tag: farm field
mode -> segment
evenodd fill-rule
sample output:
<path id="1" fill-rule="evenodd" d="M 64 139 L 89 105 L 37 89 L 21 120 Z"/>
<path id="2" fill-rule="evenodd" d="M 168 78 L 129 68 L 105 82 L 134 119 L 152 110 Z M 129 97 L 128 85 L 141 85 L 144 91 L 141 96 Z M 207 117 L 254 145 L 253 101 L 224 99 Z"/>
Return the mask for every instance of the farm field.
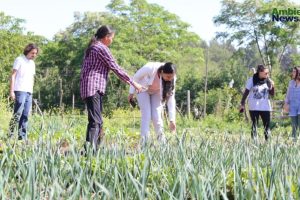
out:
<path id="1" fill-rule="evenodd" d="M 11 1 L 1 1 L 0 20 L 0 199 L 77 200 L 104 199 L 129 200 L 134 199 L 161 200 L 262 199 L 300 199 L 300 139 L 290 137 L 292 132 L 291 122 L 299 127 L 300 85 L 300 0 L 236 0 L 192 1 L 133 0 L 73 1 L 42 1 L 28 0 L 24 3 Z M 87 110 L 90 118 L 90 131 L 98 130 L 99 112 L 103 115 L 105 137 L 97 152 L 86 144 Z M 156 124 L 156 130 L 160 129 L 162 113 L 165 127 L 166 142 L 158 142 L 152 126 L 149 141 L 145 144 L 140 141 L 140 125 L 143 124 L 142 135 L 148 128 L 147 120 L 151 117 Z M 8 129 L 13 112 L 21 115 L 20 125 L 24 130 L 20 137 L 25 136 L 27 114 L 31 108 L 32 113 L 29 118 L 28 141 L 18 140 L 17 133 L 9 138 Z M 251 118 L 254 122 L 259 114 L 264 120 L 259 119 L 257 140 L 251 139 Z M 271 135 L 268 141 L 264 140 L 262 122 L 271 128 Z M 160 104 L 166 104 L 165 109 L 161 114 Z M 145 120 L 141 123 L 141 112 Z M 56 12 L 62 7 L 64 12 Z"/>
<path id="2" fill-rule="evenodd" d="M 151 142 L 144 147 L 139 146 L 139 113 L 135 111 L 116 110 L 109 119 L 105 119 L 106 136 L 99 151 L 95 154 L 89 150 L 86 155 L 82 155 L 83 146 L 85 138 L 86 120 L 86 115 L 45 115 L 44 119 L 37 115 L 32 116 L 29 131 L 29 139 L 27 143 L 11 139 L 6 139 L 4 129 L 1 129 L 0 193 L 1 199 L 147 199 L 281 199 L 299 199 L 299 168 L 300 150 L 298 142 L 293 142 L 288 136 L 289 127 L 274 127 L 272 140 L 265 142 L 261 133 L 259 140 L 255 142 L 250 139 L 249 134 L 250 124 L 242 122 L 226 123 L 213 116 L 209 116 L 204 120 L 198 121 L 179 117 L 177 135 L 167 133 L 168 143 L 160 144 L 153 138 Z"/>

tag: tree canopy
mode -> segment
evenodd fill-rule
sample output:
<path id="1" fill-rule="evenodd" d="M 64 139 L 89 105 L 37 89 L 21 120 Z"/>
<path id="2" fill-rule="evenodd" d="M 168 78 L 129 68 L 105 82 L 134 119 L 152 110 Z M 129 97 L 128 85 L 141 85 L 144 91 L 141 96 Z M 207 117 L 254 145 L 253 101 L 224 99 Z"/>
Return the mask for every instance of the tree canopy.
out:
<path id="1" fill-rule="evenodd" d="M 220 14 L 214 18 L 215 25 L 224 25 L 226 31 L 219 32 L 216 37 L 228 39 L 231 41 L 235 41 L 238 46 L 244 45 L 245 46 L 255 44 L 259 52 L 262 63 L 266 65 L 270 64 L 271 66 L 280 64 L 288 45 L 294 45 L 299 44 L 300 29 L 299 23 L 293 21 L 283 22 L 274 20 L 273 13 L 274 8 L 282 9 L 295 8 L 299 7 L 300 5 L 287 0 L 272 0 L 268 1 L 262 0 L 246 0 L 241 2 L 229 0 L 222 0 L 222 8 Z"/>
<path id="2" fill-rule="evenodd" d="M 216 37 L 207 43 L 196 34 L 188 30 L 190 25 L 182 20 L 175 14 L 171 13 L 157 4 L 151 4 L 144 0 L 133 0 L 129 1 L 113 0 L 107 6 L 108 12 L 96 12 L 74 13 L 74 22 L 65 29 L 57 33 L 51 41 L 29 32 L 25 33 L 23 25 L 24 20 L 8 16 L 0 11 L 0 59 L 2 66 L 0 70 L 1 83 L 0 88 L 1 96 L 8 95 L 9 77 L 14 59 L 21 54 L 26 44 L 30 42 L 37 43 L 41 48 L 40 54 L 36 60 L 37 72 L 33 98 L 39 99 L 42 108 L 47 109 L 64 105 L 68 107 L 72 106 L 72 101 L 75 97 L 75 108 L 84 109 L 84 102 L 80 99 L 79 88 L 79 77 L 84 53 L 91 38 L 102 24 L 110 24 L 116 31 L 115 39 L 110 48 L 118 64 L 122 67 L 131 75 L 148 61 L 172 62 L 176 64 L 178 76 L 176 87 L 176 98 L 178 107 L 184 108 L 186 103 L 186 94 L 187 90 L 191 91 L 192 106 L 202 108 L 204 104 L 204 87 L 206 78 L 208 87 L 207 102 L 208 113 L 216 112 L 222 106 L 226 107 L 238 104 L 240 94 L 243 89 L 245 80 L 249 75 L 249 68 L 256 67 L 259 63 L 269 64 L 277 70 L 274 77 L 275 81 L 287 77 L 285 70 L 294 65 L 299 65 L 300 59 L 298 51 L 299 39 L 299 24 L 293 21 L 287 22 L 272 20 L 274 8 L 283 9 L 291 7 L 299 7 L 299 5 L 287 0 L 280 1 L 250 0 L 239 1 L 223 0 L 221 12 L 214 19 L 214 24 L 225 27 Z M 105 111 L 108 115 L 114 108 L 128 106 L 126 97 L 128 93 L 128 87 L 124 84 L 114 75 L 110 75 L 106 96 L 104 98 Z M 286 86 L 282 84 L 276 88 L 278 95 L 274 98 L 282 99 L 285 92 Z M 205 60 L 208 60 L 208 76 L 205 77 Z M 233 89 L 227 85 L 234 80 Z"/>

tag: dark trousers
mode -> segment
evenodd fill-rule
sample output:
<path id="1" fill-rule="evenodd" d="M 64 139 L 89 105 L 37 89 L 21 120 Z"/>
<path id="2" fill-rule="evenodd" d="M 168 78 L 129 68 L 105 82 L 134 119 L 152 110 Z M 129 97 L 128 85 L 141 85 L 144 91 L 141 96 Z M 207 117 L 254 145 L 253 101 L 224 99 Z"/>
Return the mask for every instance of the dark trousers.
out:
<path id="1" fill-rule="evenodd" d="M 89 97 L 88 96 L 85 100 L 87 106 L 88 116 L 88 122 L 86 136 L 86 141 L 92 143 L 90 144 L 94 147 L 92 148 L 98 149 L 98 147 L 104 134 L 102 128 L 103 121 L 102 118 L 102 97 L 103 95 L 98 92 L 93 96 Z"/>
<path id="2" fill-rule="evenodd" d="M 297 133 L 300 129 L 300 115 L 296 115 L 298 116 L 291 116 L 292 126 L 292 138 L 293 136 L 295 140 L 296 139 L 298 135 L 298 133 Z"/>
<path id="3" fill-rule="evenodd" d="M 264 132 L 265 138 L 267 141 L 270 135 L 270 111 L 249 111 L 252 122 L 251 136 L 253 139 L 257 137 L 257 129 L 259 117 L 259 115 L 262 119 L 263 124 L 264 128 Z"/>

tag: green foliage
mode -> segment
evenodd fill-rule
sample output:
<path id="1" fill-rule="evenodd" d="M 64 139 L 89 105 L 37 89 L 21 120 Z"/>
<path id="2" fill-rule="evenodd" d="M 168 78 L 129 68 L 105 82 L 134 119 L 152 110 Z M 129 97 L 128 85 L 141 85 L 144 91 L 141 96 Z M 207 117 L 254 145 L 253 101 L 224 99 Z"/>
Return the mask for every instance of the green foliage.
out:
<path id="1" fill-rule="evenodd" d="M 46 44 L 46 40 L 44 37 L 40 36 L 33 35 L 32 33 L 23 34 L 24 29 L 22 26 L 24 20 L 5 15 L 3 12 L 0 12 L 0 58 L 1 67 L 0 70 L 0 96 L 4 95 L 7 96 L 9 91 L 9 79 L 12 69 L 13 63 L 17 56 L 23 54 L 24 47 L 29 43 L 35 43 L 39 46 L 42 47 L 45 42 Z"/>
<path id="2" fill-rule="evenodd" d="M 8 90 L 9 76 L 12 70 L 11 70 L 13 63 L 13 62 L 17 55 L 21 54 L 22 51 L 25 45 L 24 37 L 22 34 L 23 27 L 22 29 L 21 24 L 22 22 L 23 24 L 23 20 L 14 18 L 10 16 L 6 16 L 3 12 L 0 12 L 0 41 L 1 39 L 0 47 L 1 51 L 0 52 L 0 61 L 1 65 L 0 72 L 0 78 L 1 82 L 0 93 L 1 95 L 6 94 Z M 7 91 L 4 90 L 6 89 Z"/>
<path id="3" fill-rule="evenodd" d="M 155 4 L 149 4 L 144 0 L 131 0 L 128 4 L 121 0 L 113 0 L 108 6 L 110 13 L 74 13 L 74 22 L 65 30 L 57 34 L 51 42 L 31 33 L 23 34 L 22 20 L 0 14 L 0 59 L 2 66 L 0 70 L 0 136 L 6 139 L 0 140 L 0 196 L 4 199 L 96 199 L 100 198 L 117 199 L 218 199 L 222 198 L 249 199 L 299 199 L 299 144 L 290 142 L 288 138 L 292 129 L 288 120 L 278 122 L 273 128 L 271 141 L 254 143 L 250 139 L 250 123 L 246 123 L 237 108 L 239 104 L 246 79 L 251 76 L 248 69 L 270 58 L 271 64 L 278 66 L 289 44 L 293 49 L 298 40 L 299 28 L 297 23 L 273 23 L 269 20 L 272 7 L 298 7 L 288 1 L 260 1 L 248 0 L 241 2 L 223 1 L 222 13 L 214 20 L 218 24 L 229 25 L 229 32 L 218 35 L 231 40 L 220 42 L 214 39 L 206 46 L 196 34 L 188 31 L 189 25 L 170 12 Z M 63 91 L 63 103 L 70 107 L 74 95 L 77 108 L 84 109 L 83 103 L 79 96 L 79 75 L 84 51 L 91 37 L 99 26 L 110 23 L 117 31 L 111 49 L 118 63 L 131 74 L 148 61 L 172 61 L 178 66 L 178 78 L 176 94 L 177 103 L 181 108 L 185 107 L 186 91 L 191 90 L 192 107 L 198 107 L 202 112 L 204 105 L 204 49 L 209 51 L 208 58 L 208 72 L 207 117 L 199 120 L 193 120 L 177 114 L 177 135 L 166 132 L 168 140 L 166 145 L 157 144 L 152 130 L 151 137 L 155 141 L 141 150 L 139 144 L 140 113 L 138 109 L 125 110 L 113 108 L 127 107 L 127 86 L 112 74 L 108 82 L 107 94 L 104 98 L 104 124 L 106 138 L 97 154 L 88 151 L 86 156 L 80 156 L 85 139 L 87 116 L 80 115 L 81 111 L 58 108 L 59 96 Z M 6 101 L 8 79 L 13 61 L 21 53 L 28 42 L 38 43 L 42 50 L 37 60 L 37 72 L 34 96 L 40 100 L 43 108 L 49 108 L 42 116 L 33 115 L 30 119 L 28 144 L 6 138 L 11 106 Z M 271 73 L 276 87 L 275 99 L 283 100 L 290 76 L 276 67 Z M 297 65 L 299 57 L 294 50 L 284 55 L 292 59 L 286 61 L 290 66 Z M 236 50 L 230 42 L 235 40 L 241 47 Z M 234 80 L 233 89 L 228 86 L 230 80 Z M 63 86 L 60 91 L 60 79 Z"/>
<path id="4" fill-rule="evenodd" d="M 226 86 L 222 88 L 217 88 L 209 90 L 207 94 L 207 113 L 210 114 L 214 113 L 215 114 L 220 117 L 224 115 L 225 113 L 230 112 L 238 107 L 239 103 L 241 99 L 241 95 L 236 89 Z M 197 96 L 198 96 L 194 101 L 196 106 L 202 108 L 204 107 L 204 92 L 199 92 Z"/>
<path id="5" fill-rule="evenodd" d="M 221 118 L 211 115 L 203 120 L 197 121 L 185 119 L 186 123 L 178 124 L 178 130 L 176 135 L 167 134 L 168 144 L 161 145 L 155 141 L 141 149 L 138 144 L 139 138 L 138 129 L 132 118 L 138 118 L 139 111 L 135 110 L 115 110 L 110 118 L 104 118 L 106 138 L 97 153 L 88 150 L 85 156 L 80 154 L 85 140 L 86 116 L 70 114 L 58 116 L 45 113 L 44 117 L 35 115 L 30 118 L 29 135 L 29 143 L 11 140 L 1 140 L 0 147 L 0 169 L 0 195 L 6 199 L 14 199 L 23 198 L 42 199 L 46 198 L 55 199 L 92 199 L 99 198 L 122 199 L 227 199 L 270 199 L 299 198 L 298 184 L 299 170 L 299 144 L 292 143 L 279 133 L 266 143 L 260 140 L 256 143 L 252 142 L 244 122 L 238 121 L 226 122 Z"/>
<path id="6" fill-rule="evenodd" d="M 83 108 L 83 103 L 79 95 L 79 79 L 80 69 L 84 52 L 90 39 L 101 25 L 105 24 L 109 24 L 116 29 L 116 36 L 110 48 L 118 63 L 128 72 L 132 74 L 148 61 L 171 61 L 177 65 L 180 76 L 184 76 L 192 70 L 199 71 L 203 58 L 202 49 L 200 46 L 200 38 L 195 34 L 188 31 L 188 24 L 180 20 L 178 16 L 167 11 L 155 4 L 149 4 L 145 1 L 140 0 L 138 1 L 131 1 L 129 6 L 121 1 L 113 1 L 108 6 L 110 13 L 97 13 L 87 12 L 83 14 L 77 13 L 74 14 L 75 22 L 61 32 L 56 35 L 53 42 L 50 42 L 44 47 L 43 52 L 39 59 L 40 75 L 37 81 L 37 88 L 39 96 L 44 108 L 49 108 L 49 106 L 58 104 L 59 95 L 57 79 L 62 78 L 63 102 L 66 106 L 70 106 L 72 102 L 72 95 L 74 94 L 77 107 Z M 104 98 L 104 113 L 109 114 L 110 110 L 120 107 L 128 107 L 126 97 L 128 93 L 127 88 L 116 76 L 110 76 L 106 94 Z M 59 77 L 53 77 L 54 74 Z"/>
<path id="7" fill-rule="evenodd" d="M 60 95 L 59 84 L 59 71 L 58 67 L 51 67 L 53 68 L 48 68 L 42 69 L 44 68 L 39 68 L 38 71 L 40 72 L 36 77 L 36 83 L 34 87 L 35 95 L 35 96 L 39 101 L 41 107 L 44 108 L 52 109 L 56 107 L 59 107 L 59 93 Z"/>
<path id="8" fill-rule="evenodd" d="M 162 7 L 156 4 L 150 4 L 143 0 L 134 0 L 127 2 L 120 0 L 113 0 L 108 6 L 109 12 L 98 12 L 74 13 L 74 22 L 64 30 L 56 34 L 53 41 L 48 41 L 41 36 L 37 36 L 31 33 L 23 34 L 22 20 L 0 14 L 0 30 L 1 44 L 0 59 L 3 66 L 0 70 L 1 74 L 0 93 L 6 96 L 8 91 L 8 81 L 13 61 L 22 51 L 26 43 L 34 41 L 39 44 L 42 50 L 37 60 L 37 72 L 34 93 L 34 97 L 40 100 L 40 106 L 44 109 L 55 110 L 59 105 L 60 97 L 62 93 L 62 102 L 64 106 L 61 110 L 71 107 L 73 95 L 75 96 L 75 107 L 84 110 L 84 104 L 80 97 L 79 90 L 79 76 L 83 55 L 90 39 L 101 25 L 110 23 L 116 30 L 116 36 L 112 45 L 111 50 L 118 63 L 131 75 L 139 68 L 148 61 L 173 61 L 178 67 L 178 76 L 176 88 L 176 95 L 177 105 L 185 114 L 187 89 L 191 91 L 192 108 L 198 108 L 203 113 L 204 101 L 205 65 L 204 50 L 208 52 L 208 75 L 207 114 L 214 113 L 229 119 L 234 119 L 239 117 L 227 110 L 235 110 L 240 100 L 240 95 L 244 88 L 245 81 L 251 76 L 249 69 L 266 60 L 269 55 L 273 63 L 274 55 L 280 56 L 279 52 L 285 52 L 278 43 L 286 44 L 291 51 L 282 54 L 286 64 L 291 66 L 297 64 L 298 58 L 294 47 L 297 41 L 298 27 L 290 23 L 282 24 L 269 22 L 270 9 L 275 6 L 279 8 L 289 5 L 296 5 L 286 1 L 279 2 L 275 1 L 258 1 L 248 0 L 241 2 L 222 1 L 222 13 L 214 19 L 216 24 L 226 25 L 237 30 L 229 30 L 227 40 L 221 41 L 215 39 L 206 44 L 195 34 L 187 30 L 190 25 L 180 20 L 178 16 L 167 11 Z M 128 87 L 115 76 L 110 74 L 107 90 L 104 99 L 104 114 L 109 117 L 115 108 L 128 108 L 127 97 Z M 283 100 L 289 79 L 285 72 L 278 68 L 274 68 L 272 74 L 276 87 L 276 95 L 274 99 Z M 259 40 L 259 44 L 264 44 L 261 49 L 257 48 L 256 35 Z M 239 46 L 231 42 L 234 40 L 245 44 Z M 229 89 L 227 85 L 233 80 L 233 88 Z M 291 40 L 286 39 L 292 35 Z"/>
<path id="9" fill-rule="evenodd" d="M 130 1 L 130 5 L 127 5 L 120 1 L 112 1 L 108 8 L 119 17 L 120 20 L 112 23 L 118 31 L 118 36 L 113 44 L 116 49 L 129 51 L 129 57 L 135 56 L 130 64 L 138 68 L 147 61 L 171 61 L 175 63 L 180 67 L 182 65 L 186 67 L 191 65 L 192 69 L 201 63 L 201 59 L 203 59 L 201 48 L 199 48 L 200 42 L 200 38 L 195 34 L 188 32 L 187 29 L 189 25 L 181 21 L 178 16 L 167 11 L 158 5 L 154 4 L 149 4 L 143 0 Z M 142 61 L 144 62 L 137 63 L 137 61 Z"/>
<path id="10" fill-rule="evenodd" d="M 208 90 L 207 95 L 207 114 L 216 113 L 223 113 L 225 109 L 227 110 L 236 107 L 239 103 L 246 79 L 246 75 L 245 71 L 238 69 L 241 68 L 238 64 L 232 63 L 232 67 L 228 63 L 220 70 L 213 70 L 208 72 L 208 81 L 207 86 Z M 202 113 L 204 106 L 205 98 L 204 89 L 205 77 L 198 78 L 192 74 L 191 74 L 183 79 L 180 77 L 178 78 L 179 86 L 177 86 L 177 90 L 176 94 L 177 104 L 184 109 L 186 100 L 187 90 L 190 90 L 190 92 L 192 103 L 192 107 L 197 107 Z M 229 84 L 233 79 L 233 88 L 229 88 Z"/>
<path id="11" fill-rule="evenodd" d="M 216 16 L 214 20 L 216 25 L 223 25 L 227 28 L 225 32 L 219 32 L 216 37 L 223 38 L 227 38 L 232 41 L 236 41 L 238 46 L 242 45 L 247 46 L 250 44 L 255 44 L 259 52 L 263 64 L 267 65 L 268 63 L 274 67 L 277 66 L 281 63 L 282 57 L 288 45 L 297 44 L 299 41 L 299 23 L 295 22 L 287 22 L 281 23 L 272 20 L 272 12 L 274 8 L 280 9 L 295 8 L 299 7 L 299 5 L 288 0 L 281 1 L 273 0 L 269 1 L 259 0 L 260 1 L 252 0 L 239 1 L 222 1 L 222 7 L 220 15 Z"/>
<path id="12" fill-rule="evenodd" d="M 10 101 L 9 103 L 7 98 L 3 98 L 3 96 L 0 96 L 0 108 L 1 112 L 0 119 L 0 135 L 9 133 L 8 132 L 8 126 L 10 119 L 11 115 L 12 117 L 9 107 L 11 106 L 11 102 Z"/>
<path id="13" fill-rule="evenodd" d="M 277 100 L 284 100 L 286 95 L 286 93 L 288 86 L 289 82 L 291 79 L 291 69 L 290 71 L 274 70 L 272 77 L 272 80 L 274 80 L 275 86 L 275 94 L 274 99 Z"/>

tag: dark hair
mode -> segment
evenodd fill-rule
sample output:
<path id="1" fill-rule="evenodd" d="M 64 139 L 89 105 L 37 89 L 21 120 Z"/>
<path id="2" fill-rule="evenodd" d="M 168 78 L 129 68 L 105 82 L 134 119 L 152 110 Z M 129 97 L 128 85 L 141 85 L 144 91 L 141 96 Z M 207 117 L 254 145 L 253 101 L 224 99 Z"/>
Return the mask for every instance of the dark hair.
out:
<path id="1" fill-rule="evenodd" d="M 261 85 L 266 83 L 269 88 L 271 88 L 271 83 L 269 79 L 270 78 L 265 78 L 261 79 L 259 76 L 259 72 L 263 72 L 264 70 L 268 69 L 267 67 L 261 64 L 260 63 L 257 67 L 257 71 L 256 72 L 253 76 L 253 85 Z"/>
<path id="2" fill-rule="evenodd" d="M 256 73 L 259 74 L 257 73 L 262 72 L 266 69 L 269 69 L 267 67 L 261 64 L 260 63 L 257 67 Z"/>
<path id="3" fill-rule="evenodd" d="M 105 38 L 105 37 L 110 35 L 116 32 L 115 31 L 115 30 L 110 27 L 111 26 L 106 25 L 102 25 L 97 31 L 93 37 L 91 39 L 88 45 L 88 47 L 85 53 L 85 56 L 88 56 L 90 51 L 90 50 L 89 46 L 90 47 L 94 44 L 100 39 Z"/>
<path id="4" fill-rule="evenodd" d="M 300 71 L 300 67 L 293 67 L 293 69 L 291 69 L 296 71 L 296 74 L 294 78 L 292 77 L 293 80 L 296 80 L 298 76 Z"/>
<path id="5" fill-rule="evenodd" d="M 37 47 L 38 46 L 32 43 L 30 43 L 27 45 L 26 46 L 24 49 L 23 53 L 26 57 L 28 54 L 28 53 L 34 49 L 36 49 L 38 54 L 39 50 L 39 48 Z"/>
<path id="6" fill-rule="evenodd" d="M 168 101 L 169 97 L 173 95 L 173 91 L 175 87 L 175 84 L 174 79 L 171 81 L 166 81 L 162 78 L 162 95 L 162 100 L 163 102 Z M 165 64 L 158 68 L 158 73 L 162 73 L 171 74 L 176 73 L 176 68 L 174 64 L 170 62 L 165 63 Z"/>
<path id="7" fill-rule="evenodd" d="M 162 73 L 161 72 L 169 74 L 176 73 L 176 69 L 175 65 L 171 62 L 168 62 L 166 63 L 160 67 L 158 69 L 158 73 Z"/>
<path id="8" fill-rule="evenodd" d="M 300 78 L 300 67 L 295 67 L 292 69 L 296 69 L 296 75 L 294 80 L 298 80 L 296 79 L 300 80 L 299 76 Z"/>
<path id="9" fill-rule="evenodd" d="M 112 34 L 115 33 L 115 30 L 110 27 L 111 26 L 106 25 L 102 25 L 97 31 L 90 41 L 88 48 L 89 47 L 93 44 L 96 43 L 97 40 L 104 38 L 107 36 Z"/>
<path id="10" fill-rule="evenodd" d="M 101 39 L 105 37 L 114 33 L 115 33 L 115 30 L 111 28 L 111 27 L 107 25 L 104 25 L 100 27 L 97 31 L 95 35 L 96 39 Z"/>

